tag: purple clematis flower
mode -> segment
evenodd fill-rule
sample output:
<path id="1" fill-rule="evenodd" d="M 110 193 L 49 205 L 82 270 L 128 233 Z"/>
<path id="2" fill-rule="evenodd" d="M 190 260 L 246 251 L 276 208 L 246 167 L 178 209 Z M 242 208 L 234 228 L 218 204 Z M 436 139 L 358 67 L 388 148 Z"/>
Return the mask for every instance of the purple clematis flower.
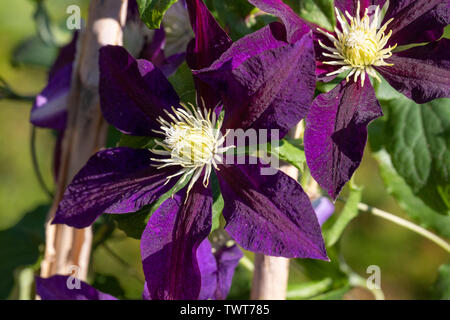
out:
<path id="1" fill-rule="evenodd" d="M 351 177 L 360 164 L 367 139 L 367 126 L 370 122 L 383 114 L 371 83 L 367 78 L 371 77 L 381 82 L 380 75 L 393 87 L 417 103 L 424 103 L 437 98 L 450 97 L 450 40 L 441 38 L 444 27 L 448 25 L 450 20 L 450 0 L 407 0 L 386 2 L 385 0 L 335 0 L 337 27 L 332 33 L 308 23 L 313 28 L 317 64 L 316 73 L 319 80 L 328 81 L 340 74 L 347 73 L 345 78 L 330 92 L 319 95 L 315 100 L 307 116 L 304 140 L 306 159 L 312 175 L 324 190 L 335 200 L 342 188 Z M 280 0 L 248 0 L 262 10 L 279 17 L 283 22 L 290 35 L 297 35 L 304 27 L 304 21 Z M 426 45 L 415 46 L 402 51 L 400 46 L 424 42 L 431 42 Z M 382 6 L 389 4 L 385 16 L 382 15 Z M 299 36 L 292 36 L 290 42 L 296 41 Z"/>
<path id="2" fill-rule="evenodd" d="M 61 49 L 59 54 L 49 73 L 48 84 L 37 97 L 31 111 L 30 121 L 35 126 L 54 129 L 59 131 L 61 136 L 66 127 L 67 115 L 67 97 L 69 93 L 72 75 L 73 64 L 75 59 L 78 36 L 78 32 L 76 32 L 73 37 L 72 41 Z M 139 17 L 136 0 L 130 0 L 128 4 L 127 21 L 124 30 L 124 40 L 125 44 L 134 55 L 147 59 L 160 68 L 166 76 L 171 75 L 182 64 L 185 59 L 185 53 L 176 53 L 169 50 L 171 54 L 167 59 L 165 54 L 166 40 L 166 33 L 163 27 L 153 31 L 146 28 Z M 179 7 L 181 5 L 176 5 L 176 13 L 184 18 L 188 25 L 188 18 L 186 8 L 184 14 Z M 185 38 L 182 42 L 177 41 L 176 48 L 184 50 L 188 42 Z"/>
<path id="3" fill-rule="evenodd" d="M 230 289 L 235 269 L 239 261 L 243 255 L 242 251 L 235 245 L 229 245 L 221 244 L 214 253 L 211 245 L 208 239 L 205 239 L 198 248 L 197 253 L 197 258 L 199 262 L 202 284 L 200 299 L 204 300 L 211 299 L 225 299 Z M 117 300 L 117 298 L 98 290 L 84 282 L 68 276 L 56 275 L 49 278 L 44 278 L 36 277 L 36 293 L 44 300 Z M 151 299 L 148 289 L 147 284 L 145 284 L 142 297 L 145 301 Z M 79 282 L 80 286 L 75 287 L 75 281 Z"/>
<path id="4" fill-rule="evenodd" d="M 306 111 L 313 96 L 315 75 L 311 34 L 305 32 L 298 42 L 289 45 L 284 27 L 277 23 L 230 46 L 225 33 L 215 21 L 202 1 L 186 1 L 190 12 L 195 12 L 194 31 L 196 37 L 187 50 L 189 65 L 204 63 L 196 55 L 207 58 L 220 56 L 217 75 L 241 97 L 235 106 L 226 100 L 223 107 L 225 115 L 223 120 L 215 116 L 222 106 L 216 107 L 218 98 L 203 90 L 211 83 L 202 81 L 205 77 L 195 77 L 199 104 L 197 108 L 181 106 L 179 98 L 161 71 L 147 60 L 135 60 L 123 47 L 107 46 L 100 50 L 100 99 L 103 113 L 108 122 L 124 133 L 139 136 L 157 136 L 158 149 L 133 149 L 121 147 L 102 151 L 93 156 L 70 184 L 60 204 L 53 223 L 63 223 L 80 228 L 90 225 L 102 213 L 123 213 L 134 212 L 151 203 L 183 181 L 189 184 L 163 203 L 152 215 L 142 237 L 141 250 L 149 297 L 153 299 L 197 299 L 211 294 L 203 293 L 201 272 L 196 251 L 210 233 L 212 214 L 212 192 L 208 177 L 215 170 L 225 204 L 223 214 L 227 223 L 225 229 L 234 240 L 246 250 L 276 256 L 328 259 L 317 217 L 307 195 L 296 181 L 280 171 L 270 176 L 261 176 L 261 169 L 269 167 L 256 159 L 246 156 L 242 164 L 228 164 L 224 154 L 231 146 L 224 146 L 224 135 L 231 129 L 278 128 L 285 131 L 298 122 Z M 290 101 L 295 97 L 304 100 L 303 112 L 298 112 Z M 295 57 L 300 63 L 292 69 L 285 65 L 286 59 Z M 293 77 L 279 77 L 280 68 Z M 203 72 L 215 77 L 213 69 Z M 294 91 L 295 87 L 305 89 L 300 92 Z"/>

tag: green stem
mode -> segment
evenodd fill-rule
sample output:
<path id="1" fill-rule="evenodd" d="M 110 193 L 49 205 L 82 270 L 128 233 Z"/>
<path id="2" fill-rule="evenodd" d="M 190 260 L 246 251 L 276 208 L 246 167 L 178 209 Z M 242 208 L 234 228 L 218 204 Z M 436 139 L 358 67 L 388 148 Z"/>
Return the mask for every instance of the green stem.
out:
<path id="1" fill-rule="evenodd" d="M 51 200 L 53 197 L 53 195 L 49 188 L 46 185 L 40 170 L 37 158 L 36 149 L 36 127 L 32 125 L 32 129 L 30 141 L 30 147 L 32 162 L 35 174 L 42 189 L 49 197 Z"/>
<path id="2" fill-rule="evenodd" d="M 369 205 L 362 203 L 358 203 L 358 209 L 372 214 L 376 216 L 380 217 L 396 224 L 403 227 L 415 232 L 420 235 L 432 241 L 439 246 L 449 253 L 450 253 L 450 244 L 443 239 L 439 237 L 433 233 L 415 224 L 410 221 L 404 219 L 390 213 L 377 208 L 371 207 Z"/>
<path id="3" fill-rule="evenodd" d="M 244 256 L 240 259 L 239 264 L 242 266 L 250 272 L 253 273 L 254 271 L 254 265 L 252 261 L 246 256 Z"/>

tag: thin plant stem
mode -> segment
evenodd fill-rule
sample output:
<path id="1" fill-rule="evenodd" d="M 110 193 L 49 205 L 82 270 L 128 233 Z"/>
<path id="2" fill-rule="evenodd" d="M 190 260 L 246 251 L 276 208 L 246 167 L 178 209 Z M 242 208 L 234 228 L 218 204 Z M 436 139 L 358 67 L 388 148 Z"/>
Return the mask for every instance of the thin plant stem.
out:
<path id="1" fill-rule="evenodd" d="M 372 207 L 364 203 L 358 203 L 358 209 L 372 214 L 394 223 L 398 225 L 408 229 L 430 240 L 442 248 L 450 254 L 450 244 L 443 239 L 431 232 L 422 227 L 419 226 L 410 221 L 406 220 L 395 215 L 377 208 Z"/>
<path id="2" fill-rule="evenodd" d="M 32 162 L 33 168 L 39 183 L 42 189 L 49 197 L 51 199 L 53 198 L 53 194 L 47 186 L 44 180 L 40 170 L 37 158 L 36 149 L 36 127 L 32 126 L 31 136 L 30 141 L 30 147 Z"/>

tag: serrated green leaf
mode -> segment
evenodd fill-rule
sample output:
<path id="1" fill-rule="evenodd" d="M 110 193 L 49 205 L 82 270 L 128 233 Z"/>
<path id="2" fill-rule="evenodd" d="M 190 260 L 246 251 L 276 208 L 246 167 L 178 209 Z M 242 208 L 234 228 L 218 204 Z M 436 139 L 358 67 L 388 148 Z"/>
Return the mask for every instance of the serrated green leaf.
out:
<path id="1" fill-rule="evenodd" d="M 156 29 L 160 28 L 161 22 L 163 18 L 165 13 L 177 0 L 137 0 L 140 16 L 142 21 L 151 29 Z"/>
<path id="2" fill-rule="evenodd" d="M 450 184 L 450 99 L 438 99 L 428 103 L 420 105 L 404 97 L 398 97 L 394 100 L 382 101 L 382 105 L 389 115 L 385 127 L 386 149 L 391 156 L 392 162 L 398 174 L 404 178 L 414 193 L 420 196 L 425 202 L 436 210 L 444 213 L 450 208 L 446 205 L 450 202 L 447 192 L 443 192 Z"/>
<path id="3" fill-rule="evenodd" d="M 424 201 L 414 194 L 412 190 L 402 177 L 398 174 L 392 164 L 389 154 L 384 150 L 380 150 L 374 154 L 375 159 L 378 161 L 382 178 L 386 186 L 386 191 L 396 199 L 401 208 L 403 208 L 408 215 L 419 223 L 423 227 L 432 229 L 443 236 L 450 237 L 450 217 L 439 213 L 428 206 Z"/>
<path id="4" fill-rule="evenodd" d="M 335 17 L 334 6 L 334 0 L 286 0 L 285 3 L 291 6 L 292 9 L 297 13 L 304 19 L 320 26 L 329 30 L 333 30 L 336 23 Z"/>
<path id="5" fill-rule="evenodd" d="M 315 297 L 311 299 L 313 300 L 339 300 L 343 299 L 344 295 L 349 292 L 352 287 L 350 285 L 346 285 L 342 287 L 325 293 Z"/>
<path id="6" fill-rule="evenodd" d="M 450 300 L 450 263 L 448 263 L 439 267 L 439 275 L 437 280 L 433 288 L 434 294 L 436 299 L 449 300 Z"/>
<path id="7" fill-rule="evenodd" d="M 14 283 L 14 270 L 21 266 L 26 266 L 34 264 L 38 260 L 40 253 L 39 247 L 44 243 L 44 226 L 47 214 L 49 209 L 49 205 L 40 205 L 33 210 L 25 214 L 21 221 L 11 228 L 6 230 L 0 231 L 0 285 L 0 299 L 6 299 L 9 295 Z"/>
<path id="8" fill-rule="evenodd" d="M 358 204 L 360 203 L 362 195 L 362 189 L 354 186 L 350 185 L 350 191 L 349 196 L 344 207 L 342 211 L 339 215 L 334 215 L 324 224 L 323 229 L 323 234 L 326 245 L 329 247 L 333 246 L 339 239 L 347 226 L 358 214 Z"/>

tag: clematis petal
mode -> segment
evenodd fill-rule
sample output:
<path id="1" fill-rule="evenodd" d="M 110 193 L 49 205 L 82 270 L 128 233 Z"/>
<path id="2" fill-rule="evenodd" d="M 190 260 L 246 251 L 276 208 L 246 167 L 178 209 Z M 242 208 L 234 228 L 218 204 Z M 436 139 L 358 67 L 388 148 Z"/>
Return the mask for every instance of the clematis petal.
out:
<path id="1" fill-rule="evenodd" d="M 194 70 L 201 69 L 209 66 L 224 52 L 231 46 L 232 41 L 225 31 L 223 30 L 214 18 L 202 0 L 186 0 L 186 2 L 193 31 L 196 37 L 188 45 L 186 58 L 188 66 Z M 194 75 L 194 77 L 197 93 L 197 100 L 203 104 L 208 108 L 215 108 L 219 101 L 217 94 L 205 83 Z"/>
<path id="2" fill-rule="evenodd" d="M 56 212 L 53 224 L 65 224 L 78 228 L 82 228 L 90 225 L 103 213 L 127 213 L 136 211 L 158 199 L 162 195 L 171 189 L 175 182 L 171 181 L 165 185 L 165 178 L 169 175 L 175 173 L 176 169 L 170 168 L 161 171 L 150 165 L 154 163 L 149 159 L 155 156 L 148 150 L 120 147 L 101 151 L 91 157 L 87 163 L 74 178 L 70 185 L 68 186 Z"/>
<path id="3" fill-rule="evenodd" d="M 450 39 L 442 39 L 439 41 L 423 46 L 412 48 L 408 50 L 396 53 L 386 61 L 393 64 L 393 66 L 387 67 L 378 67 L 377 69 L 386 80 L 397 90 L 418 103 L 424 103 L 439 98 L 450 97 Z"/>
<path id="4" fill-rule="evenodd" d="M 444 29 L 450 22 L 450 1 L 446 0 L 404 0 L 400 1 L 391 1 L 385 16 L 383 23 L 392 18 L 395 19 L 388 25 L 393 33 L 387 45 L 400 45 L 398 46 L 414 43 L 430 42 L 438 39 L 442 36 Z"/>
<path id="5" fill-rule="evenodd" d="M 304 139 L 305 152 L 307 163 L 312 175 L 321 187 L 325 189 L 332 198 L 336 199 L 342 188 L 360 164 L 367 138 L 367 126 L 369 122 L 382 115 L 382 111 L 370 82 L 366 81 L 363 88 L 359 83 L 342 81 L 336 88 L 327 93 L 319 95 L 315 100 L 306 119 L 306 125 Z"/>
<path id="6" fill-rule="evenodd" d="M 217 250 L 214 255 L 217 262 L 217 286 L 214 297 L 217 300 L 225 300 L 227 297 L 230 290 L 234 273 L 237 266 L 240 260 L 243 256 L 243 253 L 236 244 L 231 246 L 225 246 Z"/>
<path id="7" fill-rule="evenodd" d="M 171 85 L 161 72 L 152 63 L 145 60 L 136 60 L 122 47 L 109 45 L 100 49 L 100 82 L 99 89 L 100 99 L 103 115 L 108 122 L 124 133 L 141 136 L 154 136 L 152 129 L 158 130 L 160 126 L 156 120 L 160 116 L 164 115 L 164 110 L 179 106 L 179 98 Z"/>
<path id="8" fill-rule="evenodd" d="M 117 298 L 98 290 L 84 282 L 69 276 L 57 275 L 47 278 L 36 277 L 36 291 L 42 300 L 117 300 Z M 79 288 L 76 287 L 76 282 L 79 283 Z"/>
<path id="9" fill-rule="evenodd" d="M 200 272 L 201 276 L 201 289 L 198 300 L 207 300 L 215 298 L 215 293 L 217 288 L 218 280 L 218 268 L 216 260 L 212 252 L 212 248 L 211 244 L 207 238 L 200 244 L 197 250 L 197 259 Z"/>
<path id="10" fill-rule="evenodd" d="M 321 197 L 312 202 L 312 205 L 314 209 L 318 219 L 319 224 L 322 226 L 331 216 L 334 212 L 335 208 L 333 203 L 326 197 Z"/>
<path id="11" fill-rule="evenodd" d="M 280 18 L 286 28 L 287 34 L 287 39 L 289 43 L 294 43 L 301 39 L 304 35 L 310 32 L 310 28 L 305 21 L 300 18 L 290 7 L 281 0 L 249 0 L 249 2 L 258 8 L 265 12 L 273 15 Z"/>
<path id="12" fill-rule="evenodd" d="M 186 200 L 186 189 L 183 189 L 164 202 L 160 207 L 151 217 L 141 239 L 141 255 L 150 298 L 160 300 L 174 300 L 183 299 L 194 300 L 199 298 L 201 291 L 201 275 L 197 259 L 197 250 L 200 245 L 207 237 L 211 229 L 212 194 L 210 189 L 204 187 L 200 179 L 194 185 Z"/>
<path id="13" fill-rule="evenodd" d="M 256 159 L 249 157 L 243 162 L 237 161 L 246 165 L 220 165 L 218 173 L 221 191 L 225 202 L 223 213 L 226 223 L 225 229 L 235 241 L 245 249 L 258 253 L 273 256 L 312 258 L 327 260 L 326 252 L 319 224 L 316 215 L 308 197 L 297 182 L 279 170 L 273 175 L 261 175 L 261 169 L 269 167 L 260 163 L 254 164 Z"/>
<path id="14" fill-rule="evenodd" d="M 239 40 L 210 67 L 194 73 L 222 94 L 225 110 L 224 129 L 279 129 L 281 137 L 305 116 L 313 98 L 315 86 L 315 70 L 314 53 L 311 35 L 306 35 L 299 41 L 293 44 L 287 44 L 283 41 L 284 35 L 284 29 L 280 23 L 274 23 L 258 31 Z"/>
<path id="15" fill-rule="evenodd" d="M 334 4 L 336 8 L 338 8 L 341 12 L 345 14 L 346 11 L 350 13 L 352 16 L 356 16 L 357 12 L 356 13 L 358 6 L 358 2 L 360 2 L 360 9 L 359 14 L 361 18 L 364 15 L 366 8 L 370 8 L 370 6 L 377 5 L 381 8 L 383 7 L 386 1 L 387 0 L 334 0 Z"/>
<path id="16" fill-rule="evenodd" d="M 58 130 L 63 130 L 66 128 L 67 116 L 67 102 L 70 88 L 72 73 L 72 63 L 60 68 L 52 74 L 47 85 L 41 93 L 36 98 L 32 108 L 30 120 L 32 124 L 39 127 L 50 128 Z"/>
<path id="17" fill-rule="evenodd" d="M 180 54 L 175 54 L 165 59 L 163 63 L 159 66 L 158 67 L 161 71 L 167 78 L 174 74 L 181 65 L 182 65 L 186 58 L 186 54 L 184 53 L 178 53 Z"/>
<path id="18" fill-rule="evenodd" d="M 73 35 L 71 42 L 66 45 L 60 49 L 58 56 L 55 61 L 49 72 L 49 80 L 61 69 L 66 67 L 68 65 L 72 65 L 75 59 L 76 53 L 76 49 L 79 35 L 77 31 Z"/>

